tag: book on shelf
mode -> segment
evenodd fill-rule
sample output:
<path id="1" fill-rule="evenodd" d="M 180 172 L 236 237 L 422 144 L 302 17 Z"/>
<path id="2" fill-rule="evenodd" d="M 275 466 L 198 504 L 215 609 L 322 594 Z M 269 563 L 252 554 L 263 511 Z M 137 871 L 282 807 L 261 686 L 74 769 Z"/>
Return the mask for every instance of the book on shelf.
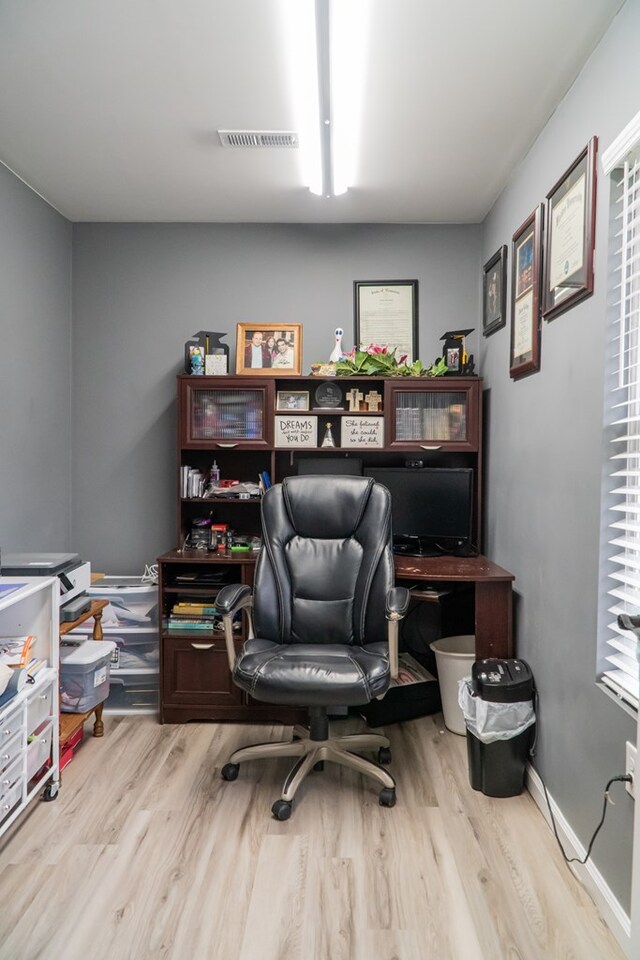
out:
<path id="1" fill-rule="evenodd" d="M 216 628 L 216 624 L 213 622 L 191 621 L 174 620 L 170 619 L 166 622 L 165 626 L 167 630 L 171 630 L 192 632 L 213 632 Z"/>
<path id="2" fill-rule="evenodd" d="M 32 635 L 25 635 L 21 636 L 12 636 L 0 637 L 0 662 L 8 666 L 24 668 L 31 658 L 31 650 L 36 638 Z"/>
<path id="3" fill-rule="evenodd" d="M 196 622 L 213 623 L 221 619 L 219 615 L 189 614 L 171 614 L 169 617 L 169 622 L 174 622 L 191 623 Z"/>
<path id="4" fill-rule="evenodd" d="M 183 603 L 179 603 L 173 606 L 172 611 L 173 615 L 200 614 L 215 615 L 217 612 L 215 605 L 211 604 Z"/>

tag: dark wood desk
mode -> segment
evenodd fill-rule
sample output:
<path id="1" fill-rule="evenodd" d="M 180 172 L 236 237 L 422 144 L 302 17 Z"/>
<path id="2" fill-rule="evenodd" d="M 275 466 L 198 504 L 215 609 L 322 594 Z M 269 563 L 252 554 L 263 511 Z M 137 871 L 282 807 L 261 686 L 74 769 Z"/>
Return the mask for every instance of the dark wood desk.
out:
<path id="1" fill-rule="evenodd" d="M 396 555 L 394 559 L 395 575 L 398 580 L 426 581 L 434 584 L 451 582 L 475 583 L 475 622 L 476 654 L 478 658 L 508 658 L 513 656 L 512 586 L 515 576 L 482 555 L 473 558 L 439 557 L 403 557 Z"/>

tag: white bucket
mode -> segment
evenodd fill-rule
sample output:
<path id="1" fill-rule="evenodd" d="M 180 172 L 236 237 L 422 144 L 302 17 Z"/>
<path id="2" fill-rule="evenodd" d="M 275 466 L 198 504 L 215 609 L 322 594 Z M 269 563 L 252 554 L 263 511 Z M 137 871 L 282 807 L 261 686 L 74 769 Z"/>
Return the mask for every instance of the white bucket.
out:
<path id="1" fill-rule="evenodd" d="M 458 681 L 471 675 L 471 667 L 476 658 L 475 651 L 475 635 L 462 635 L 441 638 L 430 643 L 431 650 L 435 653 L 445 726 L 454 734 L 466 735 L 466 727 L 463 713 L 458 703 Z"/>

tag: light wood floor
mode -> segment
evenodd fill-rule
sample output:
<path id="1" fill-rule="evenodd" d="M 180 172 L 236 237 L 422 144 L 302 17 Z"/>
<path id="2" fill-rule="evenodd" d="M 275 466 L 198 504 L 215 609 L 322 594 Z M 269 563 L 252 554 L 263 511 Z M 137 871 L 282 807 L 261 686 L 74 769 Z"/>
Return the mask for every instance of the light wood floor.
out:
<path id="1" fill-rule="evenodd" d="M 280 736 L 282 728 L 213 724 L 161 726 L 146 718 L 107 718 L 105 739 L 88 739 L 64 773 L 61 793 L 54 803 L 35 802 L 25 821 L 6 838 L 0 850 L 0 957 L 4 960 L 156 960 L 591 960 L 621 960 L 622 954 L 590 900 L 564 864 L 551 833 L 528 795 L 493 801 L 468 787 L 465 740 L 443 730 L 440 716 L 387 727 L 393 750 L 392 770 L 398 781 L 398 804 L 393 810 L 379 807 L 375 785 L 351 771 L 331 765 L 311 775 L 299 792 L 290 821 L 279 824 L 269 813 L 289 766 L 289 760 L 246 763 L 237 782 L 223 783 L 218 771 L 236 746 Z"/>

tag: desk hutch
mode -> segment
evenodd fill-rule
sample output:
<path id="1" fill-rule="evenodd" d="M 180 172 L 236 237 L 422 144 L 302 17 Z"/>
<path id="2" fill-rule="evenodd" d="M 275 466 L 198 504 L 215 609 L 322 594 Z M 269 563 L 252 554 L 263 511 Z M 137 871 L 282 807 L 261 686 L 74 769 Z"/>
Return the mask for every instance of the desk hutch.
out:
<path id="1" fill-rule="evenodd" d="M 177 548 L 159 558 L 159 594 L 161 619 L 161 722 L 180 722 L 192 719 L 229 719 L 291 722 L 296 719 L 290 709 L 254 702 L 231 682 L 222 633 L 169 632 L 164 625 L 176 601 L 213 601 L 222 582 L 252 583 L 256 554 L 224 549 L 212 552 L 187 547 L 195 520 L 210 517 L 213 523 L 225 523 L 245 538 L 260 535 L 260 498 L 184 497 L 180 480 L 182 468 L 191 467 L 205 475 L 216 460 L 221 478 L 255 482 L 266 471 L 273 483 L 298 472 L 299 461 L 306 457 L 359 457 L 366 466 L 403 466 L 408 459 L 422 461 L 424 466 L 471 467 L 474 472 L 473 541 L 481 549 L 482 513 L 482 380 L 477 377 L 408 378 L 344 377 L 326 380 L 318 377 L 208 376 L 178 376 Z M 473 558 L 404 558 L 396 564 L 398 579 L 476 583 L 476 623 L 479 655 L 507 656 L 511 651 L 511 575 L 481 556 Z M 318 406 L 318 389 L 322 384 L 338 386 L 343 398 L 341 409 Z M 286 407 L 292 394 L 301 394 L 305 410 Z M 363 397 L 352 401 L 360 408 L 351 411 L 346 396 L 353 388 Z M 334 446 L 321 446 L 329 425 Z M 373 392 L 379 394 L 381 403 L 366 401 Z M 240 646 L 245 636 L 242 623 L 237 641 Z M 488 622 L 497 615 L 496 629 L 493 633 Z"/>

